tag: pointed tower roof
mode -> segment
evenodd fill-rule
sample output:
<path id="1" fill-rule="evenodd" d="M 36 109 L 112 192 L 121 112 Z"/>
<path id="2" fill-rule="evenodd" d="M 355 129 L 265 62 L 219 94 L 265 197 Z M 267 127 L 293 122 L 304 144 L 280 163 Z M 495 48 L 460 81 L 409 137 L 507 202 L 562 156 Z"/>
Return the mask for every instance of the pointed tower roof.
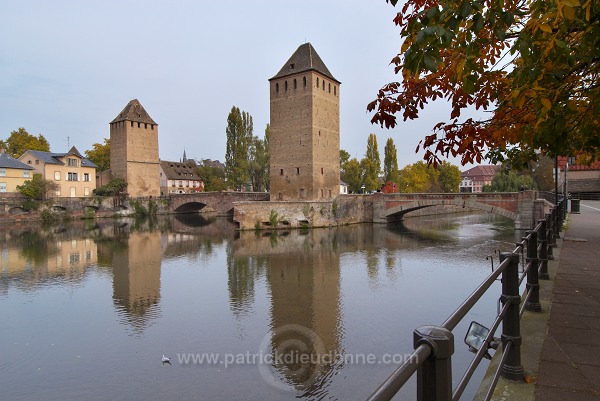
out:
<path id="1" fill-rule="evenodd" d="M 81 158 L 84 158 L 75 146 L 72 146 L 68 153 L 69 154 L 77 156 Z"/>
<path id="2" fill-rule="evenodd" d="M 341 82 L 334 78 L 333 76 L 314 48 L 310 43 L 306 43 L 299 46 L 292 56 L 288 60 L 276 75 L 269 80 L 279 78 L 308 71 L 315 71 L 335 81 L 339 84 Z"/>
<path id="3" fill-rule="evenodd" d="M 125 107 L 113 121 L 112 120 L 110 124 L 122 121 L 130 121 L 144 123 L 153 124 L 157 125 L 155 121 L 151 118 L 143 107 L 137 99 L 132 99 Z"/>

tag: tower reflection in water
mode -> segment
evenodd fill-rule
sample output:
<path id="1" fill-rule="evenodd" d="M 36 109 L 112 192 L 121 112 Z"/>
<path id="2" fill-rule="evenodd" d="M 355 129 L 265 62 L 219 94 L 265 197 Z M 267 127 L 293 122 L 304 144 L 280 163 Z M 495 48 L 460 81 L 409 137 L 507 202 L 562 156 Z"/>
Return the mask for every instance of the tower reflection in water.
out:
<path id="1" fill-rule="evenodd" d="M 323 384 L 334 371 L 336 364 L 335 356 L 341 353 L 342 336 L 340 302 L 340 260 L 339 251 L 335 249 L 335 236 L 330 230 L 313 230 L 305 232 L 295 230 L 290 232 L 256 233 L 241 233 L 240 237 L 234 244 L 234 257 L 229 259 L 230 293 L 234 310 L 238 310 L 252 302 L 254 281 L 264 270 L 270 296 L 270 331 L 260 347 L 261 353 L 270 355 L 268 366 L 261 366 L 261 374 L 266 381 L 278 387 L 292 389 L 307 394 L 324 391 Z"/>

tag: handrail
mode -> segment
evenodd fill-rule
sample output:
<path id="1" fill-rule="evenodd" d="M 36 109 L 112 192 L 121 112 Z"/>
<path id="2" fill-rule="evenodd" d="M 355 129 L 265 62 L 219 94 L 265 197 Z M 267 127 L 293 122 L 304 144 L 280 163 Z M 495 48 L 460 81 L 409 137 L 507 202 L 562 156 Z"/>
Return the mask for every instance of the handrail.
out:
<path id="1" fill-rule="evenodd" d="M 485 399 L 491 397 L 500 375 L 510 380 L 521 380 L 524 374 L 521 364 L 520 348 L 522 340 L 520 334 L 520 319 L 524 311 L 538 312 L 542 310 L 539 300 L 539 279 L 547 278 L 547 261 L 552 258 L 552 248 L 556 243 L 564 217 L 564 200 L 561 200 L 544 219 L 539 220 L 534 229 L 527 232 L 520 242 L 516 243 L 514 251 L 500 253 L 500 265 L 487 276 L 484 280 L 440 326 L 422 326 L 414 331 L 415 349 L 408 359 L 387 378 L 368 399 L 369 401 L 390 400 L 416 372 L 418 400 L 456 401 L 461 397 L 472 375 L 486 353 L 496 331 L 502 321 L 502 342 L 503 352 L 501 361 Z M 502 276 L 502 293 L 500 300 L 503 305 L 485 339 L 456 388 L 452 393 L 451 356 L 454 351 L 454 338 L 452 331 L 486 292 L 501 274 Z M 523 301 L 519 293 L 519 286 L 527 278 L 525 297 Z M 518 270 L 521 257 L 524 268 L 521 277 Z"/>

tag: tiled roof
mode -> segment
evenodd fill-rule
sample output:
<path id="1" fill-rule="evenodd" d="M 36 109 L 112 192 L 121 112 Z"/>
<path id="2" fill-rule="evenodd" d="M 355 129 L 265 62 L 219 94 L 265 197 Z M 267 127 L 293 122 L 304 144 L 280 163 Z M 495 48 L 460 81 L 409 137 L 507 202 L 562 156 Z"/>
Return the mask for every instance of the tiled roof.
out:
<path id="1" fill-rule="evenodd" d="M 576 163 L 574 165 L 572 164 L 569 165 L 569 171 L 585 171 L 600 170 L 600 161 L 596 161 L 594 162 L 590 165 L 581 165 L 577 164 L 577 159 L 575 159 Z M 567 157 L 562 156 L 558 158 L 558 165 L 560 170 L 564 170 L 564 168 L 567 162 Z"/>
<path id="2" fill-rule="evenodd" d="M 130 121 L 157 125 L 137 99 L 132 99 L 112 122 L 111 120 L 111 124 L 122 121 Z"/>
<path id="3" fill-rule="evenodd" d="M 202 179 L 198 173 L 197 169 L 195 165 L 191 163 L 183 163 L 179 162 L 165 161 L 161 160 L 160 165 L 168 180 L 192 180 L 201 181 Z"/>
<path id="4" fill-rule="evenodd" d="M 34 170 L 34 168 L 24 163 L 23 163 L 16 159 L 4 153 L 0 153 L 0 168 L 25 169 L 23 170 Z"/>
<path id="5" fill-rule="evenodd" d="M 25 152 L 32 154 L 32 155 L 46 164 L 65 165 L 60 159 L 68 155 L 73 155 L 81 158 L 81 166 L 84 167 L 98 168 L 95 164 L 88 159 L 81 156 L 74 146 L 68 153 L 56 153 L 41 151 L 36 151 L 32 150 Z M 72 152 L 74 148 L 76 153 Z"/>
<path id="6" fill-rule="evenodd" d="M 310 43 L 306 43 L 299 46 L 298 48 L 275 76 L 270 79 L 271 80 L 308 71 L 315 71 L 335 81 L 339 84 L 341 82 L 334 78 L 333 76 L 317 53 L 316 51 Z"/>
<path id="7" fill-rule="evenodd" d="M 500 170 L 502 166 L 490 165 L 480 165 L 472 168 L 461 173 L 461 177 L 467 177 L 488 176 L 495 176 Z"/>

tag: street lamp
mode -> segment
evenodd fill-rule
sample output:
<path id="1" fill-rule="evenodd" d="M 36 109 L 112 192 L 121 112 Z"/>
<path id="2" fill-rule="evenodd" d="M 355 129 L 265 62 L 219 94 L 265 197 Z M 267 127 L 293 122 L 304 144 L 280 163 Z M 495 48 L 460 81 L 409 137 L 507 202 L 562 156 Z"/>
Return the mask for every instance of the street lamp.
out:
<path id="1" fill-rule="evenodd" d="M 365 192 L 365 186 L 363 183 L 361 186 L 361 193 L 364 194 Z"/>

